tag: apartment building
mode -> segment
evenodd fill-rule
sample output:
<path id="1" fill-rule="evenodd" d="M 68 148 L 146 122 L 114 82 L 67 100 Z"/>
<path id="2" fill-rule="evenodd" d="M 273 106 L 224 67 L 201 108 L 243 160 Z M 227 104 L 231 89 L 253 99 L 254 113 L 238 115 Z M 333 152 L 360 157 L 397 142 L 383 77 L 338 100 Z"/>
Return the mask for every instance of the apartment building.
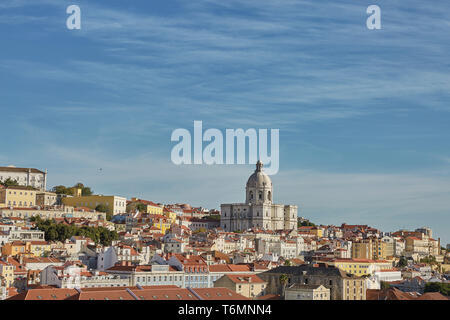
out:
<path id="1" fill-rule="evenodd" d="M 287 300 L 330 300 L 330 289 L 326 288 L 322 285 L 293 284 L 289 287 L 285 289 L 285 295 L 284 299 Z"/>
<path id="2" fill-rule="evenodd" d="M 36 190 L 23 186 L 10 186 L 8 187 L 0 187 L 0 206 L 6 207 L 21 208 L 26 208 L 36 206 Z"/>

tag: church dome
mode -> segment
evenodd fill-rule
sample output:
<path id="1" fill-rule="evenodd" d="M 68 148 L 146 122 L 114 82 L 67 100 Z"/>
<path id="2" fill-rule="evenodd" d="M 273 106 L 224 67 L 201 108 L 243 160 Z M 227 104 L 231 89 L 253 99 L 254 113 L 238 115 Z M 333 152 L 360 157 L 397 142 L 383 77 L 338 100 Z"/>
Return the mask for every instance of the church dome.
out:
<path id="1" fill-rule="evenodd" d="M 256 169 L 254 173 L 250 176 L 247 182 L 247 187 L 254 188 L 261 188 L 266 187 L 271 188 L 272 186 L 272 182 L 269 176 L 262 171 L 262 169 L 263 165 L 261 161 L 258 161 L 256 165 Z"/>

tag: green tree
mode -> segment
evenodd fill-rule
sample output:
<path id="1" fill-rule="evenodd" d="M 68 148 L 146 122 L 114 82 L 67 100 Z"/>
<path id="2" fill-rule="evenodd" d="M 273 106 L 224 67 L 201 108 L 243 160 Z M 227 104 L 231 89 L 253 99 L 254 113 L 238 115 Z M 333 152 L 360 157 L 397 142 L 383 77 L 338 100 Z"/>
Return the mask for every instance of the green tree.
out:
<path id="1" fill-rule="evenodd" d="M 285 261 L 284 265 L 287 266 L 291 266 L 292 264 L 290 260 L 288 259 L 286 260 Z"/>
<path id="2" fill-rule="evenodd" d="M 88 196 L 93 195 L 93 192 L 90 187 L 83 187 L 82 190 L 82 196 Z"/>
<path id="3" fill-rule="evenodd" d="M 104 204 L 100 204 L 96 206 L 95 210 L 99 212 L 107 213 L 108 211 L 108 206 L 107 206 Z"/>
<path id="4" fill-rule="evenodd" d="M 107 206 L 104 204 L 98 204 L 95 209 L 96 211 L 106 213 L 106 219 L 107 221 L 111 221 L 113 216 L 113 214 L 109 212 L 108 211 L 108 206 Z"/>
<path id="5" fill-rule="evenodd" d="M 54 241 L 59 240 L 59 235 L 57 229 L 55 225 L 51 225 L 45 232 L 45 237 L 47 241 Z"/>
<path id="6" fill-rule="evenodd" d="M 383 289 L 388 289 L 390 288 L 390 284 L 389 283 L 384 281 L 380 281 L 380 287 L 383 291 Z"/>
<path id="7" fill-rule="evenodd" d="M 408 265 L 407 259 L 403 256 L 399 259 L 399 261 L 397 265 L 397 267 L 401 267 L 400 268 L 404 267 Z"/>
<path id="8" fill-rule="evenodd" d="M 72 187 L 68 187 L 61 185 L 56 186 L 52 188 L 52 191 L 58 194 L 70 195 L 74 196 L 76 195 L 76 191 L 77 189 L 81 189 L 81 195 L 84 196 L 88 196 L 93 194 L 93 190 L 89 187 L 85 186 L 81 183 L 77 183 Z"/>
<path id="9" fill-rule="evenodd" d="M 53 192 L 57 194 L 72 195 L 72 193 L 69 189 L 62 185 L 57 185 L 59 186 L 54 186 L 52 189 Z"/>
<path id="10" fill-rule="evenodd" d="M 36 224 L 37 229 L 45 232 L 45 239 L 48 241 L 64 241 L 71 238 L 73 236 L 82 236 L 87 237 L 91 239 L 96 243 L 100 243 L 104 245 L 110 245 L 112 240 L 116 240 L 119 238 L 116 231 L 110 231 L 103 227 L 79 227 L 72 225 L 57 224 L 54 220 L 43 220 L 39 217 L 37 217 L 33 220 Z"/>
<path id="11" fill-rule="evenodd" d="M 419 261 L 422 263 L 431 264 L 437 264 L 436 259 L 434 256 L 429 256 L 427 257 L 423 258 Z"/>
<path id="12" fill-rule="evenodd" d="M 314 227 L 315 225 L 315 224 L 311 222 L 306 220 L 307 221 L 302 221 L 298 220 L 298 227 L 305 226 L 310 226 Z"/>
<path id="13" fill-rule="evenodd" d="M 137 203 L 136 205 L 136 209 L 140 211 L 141 212 L 146 212 L 147 208 L 147 206 L 145 204 L 141 203 Z"/>

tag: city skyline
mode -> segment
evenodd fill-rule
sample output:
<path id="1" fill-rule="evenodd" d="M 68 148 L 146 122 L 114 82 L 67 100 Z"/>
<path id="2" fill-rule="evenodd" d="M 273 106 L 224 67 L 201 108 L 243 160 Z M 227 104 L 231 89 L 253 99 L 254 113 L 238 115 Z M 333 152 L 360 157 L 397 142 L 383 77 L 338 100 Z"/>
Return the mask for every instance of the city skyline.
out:
<path id="1" fill-rule="evenodd" d="M 377 0 L 382 10 L 382 30 L 366 30 L 366 5 L 354 2 L 310 1 L 268 1 L 262 6 L 251 1 L 197 1 L 193 4 L 170 1 L 134 1 L 132 5 L 117 1 L 78 1 L 82 11 L 82 30 L 68 30 L 65 26 L 67 7 L 72 1 L 46 0 L 36 1 L 8 0 L 0 3 L 0 36 L 2 43 L 0 70 L 2 124 L 9 137 L 1 142 L 0 164 L 49 169 L 49 186 L 61 184 L 72 185 L 80 181 L 102 194 L 118 194 L 129 198 L 134 196 L 167 203 L 184 202 L 211 208 L 243 198 L 245 180 L 254 165 L 176 166 L 170 161 L 170 133 L 177 128 L 191 128 L 194 120 L 201 120 L 207 128 L 280 128 L 280 170 L 272 179 L 275 186 L 274 201 L 299 205 L 299 215 L 322 224 L 366 224 L 385 230 L 430 226 L 443 242 L 449 243 L 450 166 L 449 139 L 449 45 L 446 16 L 450 3 L 432 7 L 418 1 L 410 1 L 407 5 Z"/>

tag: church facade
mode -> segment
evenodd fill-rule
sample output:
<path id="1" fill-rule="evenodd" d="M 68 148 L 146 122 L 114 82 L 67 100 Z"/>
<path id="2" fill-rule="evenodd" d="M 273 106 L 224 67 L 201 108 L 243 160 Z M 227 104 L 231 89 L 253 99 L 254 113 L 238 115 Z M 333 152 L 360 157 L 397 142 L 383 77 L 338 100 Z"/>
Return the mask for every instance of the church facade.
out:
<path id="1" fill-rule="evenodd" d="M 269 176 L 263 172 L 263 165 L 259 160 L 256 165 L 256 170 L 248 179 L 246 187 L 246 203 L 221 204 L 221 228 L 229 232 L 246 230 L 252 228 L 267 230 L 291 230 L 297 228 L 297 215 L 298 207 L 294 205 L 272 204 L 273 194 L 273 189 L 272 182 Z"/>

